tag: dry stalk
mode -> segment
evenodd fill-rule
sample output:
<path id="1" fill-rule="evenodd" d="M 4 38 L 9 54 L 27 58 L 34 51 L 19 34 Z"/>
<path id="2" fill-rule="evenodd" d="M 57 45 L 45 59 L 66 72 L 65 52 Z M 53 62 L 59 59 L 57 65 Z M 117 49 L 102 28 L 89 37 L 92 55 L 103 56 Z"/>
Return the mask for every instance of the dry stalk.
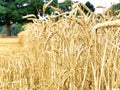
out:
<path id="1" fill-rule="evenodd" d="M 119 27 L 120 25 L 120 20 L 115 20 L 113 21 L 107 21 L 103 23 L 98 24 L 93 27 L 96 29 L 102 28 L 113 27 Z"/>

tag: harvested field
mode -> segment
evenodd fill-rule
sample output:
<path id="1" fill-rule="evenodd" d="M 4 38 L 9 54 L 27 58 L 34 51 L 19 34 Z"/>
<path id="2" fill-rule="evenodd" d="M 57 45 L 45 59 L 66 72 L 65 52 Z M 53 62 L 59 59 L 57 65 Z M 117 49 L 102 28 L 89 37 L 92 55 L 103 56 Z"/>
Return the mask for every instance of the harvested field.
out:
<path id="1" fill-rule="evenodd" d="M 0 46 L 19 46 L 20 45 L 19 40 L 17 37 L 8 37 L 6 38 L 0 38 Z"/>

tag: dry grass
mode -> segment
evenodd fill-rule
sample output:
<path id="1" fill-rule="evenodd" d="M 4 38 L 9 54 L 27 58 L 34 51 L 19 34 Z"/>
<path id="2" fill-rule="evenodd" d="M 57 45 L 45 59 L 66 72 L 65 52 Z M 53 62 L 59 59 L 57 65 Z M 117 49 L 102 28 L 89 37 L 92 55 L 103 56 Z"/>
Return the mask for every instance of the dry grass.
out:
<path id="1" fill-rule="evenodd" d="M 32 23 L 26 24 L 24 34 L 22 38 L 24 38 L 23 42 L 24 44 L 22 48 L 14 51 L 15 53 L 11 51 L 5 55 L 3 55 L 0 59 L 0 87 L 1 90 L 105 90 L 120 89 L 120 34 L 119 25 L 109 24 L 109 22 L 112 19 L 104 16 L 98 20 L 97 15 L 93 14 L 80 16 L 81 17 L 76 17 L 76 13 L 78 10 L 82 11 L 77 7 L 70 12 L 68 17 L 59 19 L 56 23 L 53 19 L 55 18 L 50 17 L 50 19 L 43 21 L 34 19 Z M 103 23 L 100 24 L 100 22 L 105 22 Z M 104 23 L 108 24 L 108 26 L 105 24 Z"/>

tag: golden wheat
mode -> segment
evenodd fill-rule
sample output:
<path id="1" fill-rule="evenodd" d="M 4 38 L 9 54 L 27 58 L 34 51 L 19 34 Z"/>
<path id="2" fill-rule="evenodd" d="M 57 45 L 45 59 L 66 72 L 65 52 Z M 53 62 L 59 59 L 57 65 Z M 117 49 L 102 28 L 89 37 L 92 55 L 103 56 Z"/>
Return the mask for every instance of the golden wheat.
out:
<path id="1" fill-rule="evenodd" d="M 90 16 L 80 14 L 79 18 L 75 15 L 78 9 L 82 12 L 80 8 L 76 6 L 70 13 L 69 11 L 69 16 L 65 18 L 62 18 L 56 21 L 50 15 L 48 20 L 44 20 L 42 21 L 38 19 L 33 18 L 33 23 L 29 23 L 24 26 L 25 31 L 19 34 L 19 40 L 24 43 L 23 47 L 17 50 L 8 52 L 8 53 L 0 56 L 0 84 L 0 90 L 106 90 L 119 89 L 120 87 L 120 39 L 119 20 L 114 20 L 110 21 L 111 17 L 106 19 L 106 16 L 102 15 L 102 24 L 100 18 L 99 20 L 96 14 L 90 14 Z M 7 48 L 8 51 L 10 50 Z M 63 15 L 65 14 L 60 14 Z"/>

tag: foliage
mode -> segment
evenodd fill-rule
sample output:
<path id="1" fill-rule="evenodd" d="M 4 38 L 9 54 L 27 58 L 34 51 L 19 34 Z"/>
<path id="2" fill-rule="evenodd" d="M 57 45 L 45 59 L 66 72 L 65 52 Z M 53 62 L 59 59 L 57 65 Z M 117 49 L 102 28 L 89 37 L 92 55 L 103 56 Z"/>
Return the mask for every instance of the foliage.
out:
<path id="1" fill-rule="evenodd" d="M 1 26 L 0 30 L 0 34 L 5 34 L 6 33 L 6 29 L 5 26 Z"/>
<path id="2" fill-rule="evenodd" d="M 51 4 L 49 5 L 51 6 L 58 7 L 58 0 L 53 0 Z M 53 11 L 51 8 L 51 7 L 48 6 L 45 12 L 45 13 L 50 15 Z"/>
<path id="3" fill-rule="evenodd" d="M 65 0 L 64 2 L 60 3 L 59 4 L 59 8 L 63 10 L 64 11 L 70 11 L 71 9 L 71 5 L 72 1 L 70 0 Z M 91 4 L 88 0 L 85 4 L 93 13 L 95 10 L 95 9 L 93 5 L 94 4 Z M 82 6 L 82 8 L 86 14 L 88 13 L 87 9 L 86 11 Z"/>
<path id="4" fill-rule="evenodd" d="M 120 3 L 113 5 L 113 9 L 114 11 L 119 10 L 120 10 Z"/>
<path id="5" fill-rule="evenodd" d="M 91 4 L 88 0 L 85 4 L 93 13 L 95 10 L 95 9 L 93 5 L 94 4 Z M 86 15 L 88 12 L 84 7 L 83 9 L 83 10 L 85 13 Z"/>
<path id="6" fill-rule="evenodd" d="M 85 4 L 93 13 L 95 10 L 95 9 L 93 5 L 94 4 L 91 4 L 88 0 Z"/>
<path id="7" fill-rule="evenodd" d="M 11 30 L 10 32 L 11 27 L 11 23 L 17 23 L 15 22 L 23 23 L 28 21 L 26 19 L 22 19 L 22 15 L 23 16 L 30 14 L 35 14 L 37 17 L 38 12 L 39 11 L 37 10 L 42 11 L 43 1 L 41 0 L 26 0 L 28 1 L 24 0 L 1 0 L 0 3 L 0 25 L 6 25 L 7 27 L 7 31 L 8 33 L 6 34 L 11 35 Z"/>
<path id="8" fill-rule="evenodd" d="M 58 0 L 52 0 L 54 1 L 50 4 L 53 5 L 51 6 L 58 7 Z"/>
<path id="9" fill-rule="evenodd" d="M 13 25 L 12 23 L 11 30 L 11 34 L 12 36 L 16 36 L 19 32 L 23 31 L 22 28 L 22 24 L 18 23 L 14 23 Z M 5 34 L 6 32 L 6 27 L 5 26 L 1 26 L 0 29 L 0 34 Z"/>
<path id="10" fill-rule="evenodd" d="M 12 35 L 15 35 L 16 36 L 19 32 L 23 31 L 22 28 L 22 24 L 16 23 L 12 25 L 12 32 L 11 30 Z"/>
<path id="11" fill-rule="evenodd" d="M 65 0 L 64 2 L 60 3 L 59 4 L 59 8 L 63 11 L 70 11 L 71 10 L 71 6 L 72 0 Z"/>

